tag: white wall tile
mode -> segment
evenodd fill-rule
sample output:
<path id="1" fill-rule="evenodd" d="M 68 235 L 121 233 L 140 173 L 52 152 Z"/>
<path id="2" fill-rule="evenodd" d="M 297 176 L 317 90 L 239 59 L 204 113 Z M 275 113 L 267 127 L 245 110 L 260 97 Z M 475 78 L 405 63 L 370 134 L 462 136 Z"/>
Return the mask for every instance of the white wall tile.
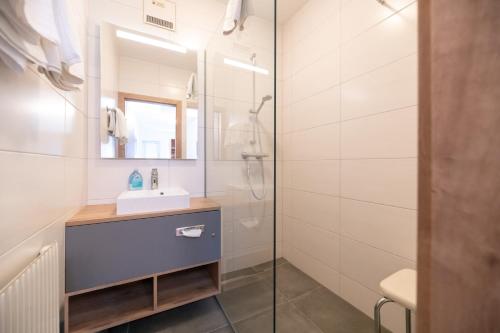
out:
<path id="1" fill-rule="evenodd" d="M 292 224 L 292 242 L 293 246 L 305 254 L 314 258 L 323 264 L 334 270 L 339 271 L 340 269 L 340 235 L 320 229 L 300 221 Z"/>
<path id="2" fill-rule="evenodd" d="M 88 110 L 87 108 L 89 118 L 99 118 L 100 114 L 100 94 L 101 94 L 100 90 L 101 88 L 100 83 L 100 79 L 88 76 L 86 77 L 87 84 L 87 92 L 88 90 L 87 100 Z"/>
<path id="3" fill-rule="evenodd" d="M 0 115 L 0 149 L 11 151 L 41 153 L 39 154 L 63 155 L 65 146 L 65 100 L 54 88 L 29 69 L 22 76 L 8 69 L 4 64 L 0 63 L 0 99 L 2 103 Z"/>
<path id="4" fill-rule="evenodd" d="M 414 269 L 416 265 L 415 262 L 408 260 L 346 237 L 341 238 L 341 266 L 342 274 L 354 280 L 374 291 L 378 293 L 380 281 L 397 271 L 406 268 L 410 268 Z"/>
<path id="5" fill-rule="evenodd" d="M 342 85 L 342 119 L 344 120 L 361 117 L 377 113 L 417 105 L 417 55 L 411 55 L 395 62 L 349 81 Z"/>
<path id="6" fill-rule="evenodd" d="M 0 152 L 0 171 L 2 175 L 6 175 L 3 180 L 3 184 L 0 190 L 0 215 L 0 233 L 2 241 L 0 243 L 0 254 L 4 253 L 30 236 L 37 231 L 50 224 L 65 213 L 65 161 L 63 157 L 24 153 Z"/>
<path id="7" fill-rule="evenodd" d="M 417 4 L 415 3 L 383 21 L 364 33 L 344 44 L 341 49 L 341 79 L 344 82 L 358 75 L 365 73 L 409 55 L 416 53 L 417 49 L 417 28 L 416 24 L 417 16 Z"/>
<path id="8" fill-rule="evenodd" d="M 401 208 L 358 201 L 347 199 L 341 199 L 341 224 L 342 234 L 354 239 L 372 246 L 414 261 L 416 261 L 416 254 L 417 246 L 416 241 L 417 219 L 417 215 L 415 210 Z"/>
<path id="9" fill-rule="evenodd" d="M 356 0 L 350 0 L 343 4 L 341 10 L 341 27 L 342 41 L 345 42 L 350 40 L 359 34 L 369 29 L 376 24 L 389 17 L 402 8 L 415 1 L 416 0 L 388 0 L 386 5 L 382 5 L 376 1 Z"/>
<path id="10" fill-rule="evenodd" d="M 392 158 L 413 157 L 417 157 L 417 138 L 418 132 L 417 125 L 418 123 L 416 106 L 404 109 L 383 113 L 372 116 L 347 121 L 342 124 L 341 151 L 343 159 L 370 158 Z"/>
<path id="11" fill-rule="evenodd" d="M 169 162 L 168 186 L 175 187 L 179 187 L 183 188 L 187 191 L 192 195 L 203 196 L 204 194 L 204 171 L 203 164 L 199 163 L 196 161 L 187 160 L 187 161 L 174 160 Z M 163 186 L 167 186 L 166 182 Z"/>
<path id="12" fill-rule="evenodd" d="M 339 43 L 339 38 L 338 34 L 339 30 L 339 15 L 338 12 L 319 24 L 308 36 L 293 47 L 293 73 L 296 73 L 305 67 L 314 63 L 324 56 L 337 48 Z"/>
<path id="13" fill-rule="evenodd" d="M 207 177 L 207 192 L 224 192 L 230 190 L 229 185 L 231 181 L 227 184 L 228 175 L 232 175 L 232 162 L 220 161 L 207 161 L 206 167 Z M 228 178 L 232 180 L 232 176 Z"/>
<path id="14" fill-rule="evenodd" d="M 322 161 L 298 161 L 290 162 L 292 184 L 292 188 L 300 190 L 330 195 L 339 195 L 339 185 L 340 181 L 339 176 L 339 172 L 340 162 L 337 160 L 326 160 Z"/>
<path id="15" fill-rule="evenodd" d="M 81 112 L 76 109 L 73 105 L 68 102 L 66 103 L 65 120 L 65 156 L 80 158 L 83 158 L 87 156 L 87 119 L 85 115 Z"/>
<path id="16" fill-rule="evenodd" d="M 332 50 L 317 61 L 297 72 L 292 81 L 292 102 L 300 101 L 306 98 L 327 90 L 338 84 L 340 79 L 339 64 L 339 55 L 337 50 Z"/>
<path id="17" fill-rule="evenodd" d="M 322 126 L 309 129 L 292 133 L 291 145 L 292 143 L 290 159 L 294 160 L 319 160 L 336 159 L 340 157 L 339 144 L 340 135 L 339 130 L 339 124 L 330 124 L 328 125 Z"/>
<path id="18" fill-rule="evenodd" d="M 290 129 L 295 131 L 315 127 L 340 121 L 340 86 L 335 86 L 327 90 L 312 96 L 294 104 L 290 108 L 292 113 L 287 115 L 285 118 L 285 123 L 290 118 Z"/>
<path id="19" fill-rule="evenodd" d="M 64 198 L 65 196 L 67 210 L 75 210 L 82 206 L 86 205 L 87 199 L 87 158 L 65 158 L 65 185 Z"/>
<path id="20" fill-rule="evenodd" d="M 301 191 L 291 190 L 286 198 L 289 210 L 285 213 L 301 221 L 315 226 L 322 229 L 333 232 L 340 232 L 340 198 L 332 196 Z"/>
<path id="21" fill-rule="evenodd" d="M 356 160 L 343 160 L 341 168 L 342 172 L 341 181 L 342 197 L 401 207 L 405 208 L 416 209 L 417 197 L 417 162 L 416 158 L 411 158 L 407 159 L 378 159 Z"/>
<path id="22" fill-rule="evenodd" d="M 315 28 L 325 21 L 331 18 L 332 16 L 337 15 L 340 9 L 340 2 L 337 0 L 311 0 L 306 3 L 289 21 L 287 24 L 287 30 L 291 32 L 290 40 L 292 44 L 298 43 L 312 34 Z"/>

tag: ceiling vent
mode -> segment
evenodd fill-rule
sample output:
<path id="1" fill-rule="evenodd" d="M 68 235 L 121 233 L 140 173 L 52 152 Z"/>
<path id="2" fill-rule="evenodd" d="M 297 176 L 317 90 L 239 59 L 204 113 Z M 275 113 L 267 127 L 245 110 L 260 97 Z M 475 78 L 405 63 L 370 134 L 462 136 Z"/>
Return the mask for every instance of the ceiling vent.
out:
<path id="1" fill-rule="evenodd" d="M 174 31 L 176 30 L 176 4 L 172 2 L 165 0 L 144 0 L 144 16 L 143 18 L 145 23 L 169 30 Z"/>

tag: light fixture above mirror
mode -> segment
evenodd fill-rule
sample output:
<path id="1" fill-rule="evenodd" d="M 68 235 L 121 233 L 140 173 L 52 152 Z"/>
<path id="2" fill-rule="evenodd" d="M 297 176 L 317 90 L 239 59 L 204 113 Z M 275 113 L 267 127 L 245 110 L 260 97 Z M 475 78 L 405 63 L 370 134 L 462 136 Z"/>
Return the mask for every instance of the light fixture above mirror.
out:
<path id="1" fill-rule="evenodd" d="M 129 40 L 148 45 L 155 46 L 160 48 L 177 52 L 182 53 L 187 53 L 187 49 L 185 47 L 175 44 L 162 40 L 157 39 L 134 33 L 122 30 L 117 30 L 116 35 L 117 37 Z"/>

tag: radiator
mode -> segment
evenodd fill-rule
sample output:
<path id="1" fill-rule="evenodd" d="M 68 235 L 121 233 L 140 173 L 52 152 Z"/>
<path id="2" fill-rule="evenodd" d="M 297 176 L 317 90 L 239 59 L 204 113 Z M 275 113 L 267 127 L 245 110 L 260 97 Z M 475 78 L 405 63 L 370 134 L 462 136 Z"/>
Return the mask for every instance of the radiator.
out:
<path id="1" fill-rule="evenodd" d="M 58 251 L 57 242 L 43 248 L 35 259 L 0 291 L 0 333 L 54 333 L 59 332 L 59 268 Z"/>

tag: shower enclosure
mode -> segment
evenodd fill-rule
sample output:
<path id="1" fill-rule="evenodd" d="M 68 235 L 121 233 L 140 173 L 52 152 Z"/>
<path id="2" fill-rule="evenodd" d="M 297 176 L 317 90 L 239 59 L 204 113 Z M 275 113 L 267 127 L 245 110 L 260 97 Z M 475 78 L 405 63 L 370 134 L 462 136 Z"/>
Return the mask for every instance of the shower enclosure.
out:
<path id="1" fill-rule="evenodd" d="M 275 235 L 275 110 L 276 102 L 275 85 L 275 1 L 246 0 L 241 24 L 229 34 L 223 34 L 222 22 L 219 30 L 212 38 L 207 48 L 206 59 L 206 196 L 222 204 L 222 254 L 223 288 L 218 300 L 234 331 L 244 331 L 258 318 L 258 332 L 274 332 L 275 285 L 274 263 L 277 253 Z"/>

